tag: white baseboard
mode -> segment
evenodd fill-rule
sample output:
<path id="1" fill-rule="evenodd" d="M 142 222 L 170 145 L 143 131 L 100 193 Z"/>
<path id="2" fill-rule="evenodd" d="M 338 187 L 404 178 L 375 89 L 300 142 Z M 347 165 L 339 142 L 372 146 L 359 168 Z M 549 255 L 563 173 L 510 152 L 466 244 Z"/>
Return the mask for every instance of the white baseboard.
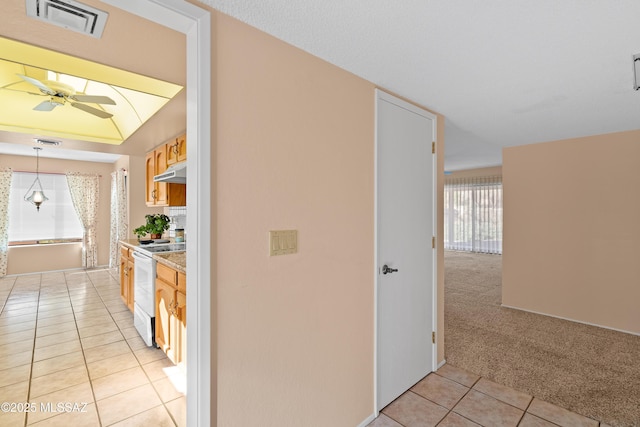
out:
<path id="1" fill-rule="evenodd" d="M 376 418 L 376 414 L 372 414 L 368 417 L 357 426 L 358 427 L 365 427 L 370 423 Z"/>
<path id="2" fill-rule="evenodd" d="M 437 365 L 437 369 L 436 370 L 440 369 L 440 368 L 446 364 L 446 359 L 444 359 Z"/>
<path id="3" fill-rule="evenodd" d="M 606 326 L 592 323 L 565 317 L 550 314 L 521 308 L 507 305 L 501 303 L 501 307 L 522 311 L 540 315 L 546 316 L 568 321 L 606 329 L 633 335 L 636 336 L 640 336 L 640 333 L 625 330 Z"/>

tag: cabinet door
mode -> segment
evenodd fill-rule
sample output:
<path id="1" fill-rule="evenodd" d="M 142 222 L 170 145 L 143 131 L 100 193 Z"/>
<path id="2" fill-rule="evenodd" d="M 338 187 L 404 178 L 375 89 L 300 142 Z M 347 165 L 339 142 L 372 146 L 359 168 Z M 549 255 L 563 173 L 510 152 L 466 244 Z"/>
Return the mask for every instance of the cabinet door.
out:
<path id="1" fill-rule="evenodd" d="M 130 259 L 127 264 L 128 268 L 128 284 L 127 301 L 127 305 L 132 313 L 134 309 L 134 275 L 135 267 L 134 261 Z"/>
<path id="2" fill-rule="evenodd" d="M 157 175 L 162 173 L 166 171 L 167 167 L 167 152 L 166 145 L 157 148 L 154 152 L 155 160 L 155 174 Z M 155 185 L 156 195 L 155 200 L 155 204 L 161 206 L 167 205 L 167 182 L 156 182 Z"/>
<path id="3" fill-rule="evenodd" d="M 155 198 L 156 194 L 155 185 L 153 178 L 155 175 L 155 152 L 150 152 L 146 154 L 145 161 L 145 173 L 146 177 L 145 182 L 146 205 L 155 205 Z"/>
<path id="4" fill-rule="evenodd" d="M 129 273 L 128 266 L 128 262 L 127 258 L 121 257 L 120 260 L 120 264 L 119 268 L 120 274 L 120 294 L 123 301 L 128 306 L 129 292 L 129 279 L 128 275 Z"/>
<path id="5" fill-rule="evenodd" d="M 177 161 L 179 162 L 186 161 L 187 159 L 187 154 L 186 135 L 182 135 L 176 139 L 177 147 Z"/>
<path id="6" fill-rule="evenodd" d="M 178 163 L 186 160 L 186 135 L 183 135 L 166 144 L 167 148 L 167 165 Z"/>
<path id="7" fill-rule="evenodd" d="M 178 161 L 178 145 L 177 138 L 175 141 L 171 141 L 166 144 L 166 153 L 167 151 L 166 163 L 167 165 L 171 165 L 177 163 Z"/>
<path id="8" fill-rule="evenodd" d="M 181 292 L 176 292 L 176 299 L 175 320 L 173 324 L 175 329 L 171 335 L 174 352 L 176 360 L 173 361 L 177 364 L 186 364 L 186 295 Z"/>
<path id="9" fill-rule="evenodd" d="M 155 330 L 155 339 L 157 344 L 165 353 L 169 354 L 170 348 L 170 325 L 173 317 L 172 313 L 175 302 L 175 288 L 164 283 L 164 282 L 157 280 L 156 283 L 156 295 Z"/>

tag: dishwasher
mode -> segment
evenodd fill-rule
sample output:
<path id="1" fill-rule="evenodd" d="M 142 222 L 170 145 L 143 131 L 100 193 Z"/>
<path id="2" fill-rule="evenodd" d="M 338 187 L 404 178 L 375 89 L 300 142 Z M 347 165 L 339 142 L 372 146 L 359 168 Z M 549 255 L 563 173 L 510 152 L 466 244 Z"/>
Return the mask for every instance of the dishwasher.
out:
<path id="1" fill-rule="evenodd" d="M 156 265 L 157 261 L 153 257 L 153 253 L 183 252 L 185 249 L 185 243 L 153 244 L 145 246 L 136 247 L 132 253 L 135 261 L 134 264 L 134 326 L 147 346 L 156 346 L 155 339 L 155 291 Z"/>

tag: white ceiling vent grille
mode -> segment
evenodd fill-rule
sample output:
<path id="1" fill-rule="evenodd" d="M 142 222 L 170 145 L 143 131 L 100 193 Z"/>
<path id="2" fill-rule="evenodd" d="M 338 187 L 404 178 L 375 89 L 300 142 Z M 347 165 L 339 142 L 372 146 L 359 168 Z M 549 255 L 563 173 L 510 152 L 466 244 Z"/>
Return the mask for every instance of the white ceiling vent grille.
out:
<path id="1" fill-rule="evenodd" d="M 108 13 L 72 0 L 26 0 L 26 5 L 27 15 L 46 22 L 65 28 L 100 38 L 104 29 L 108 17 Z"/>

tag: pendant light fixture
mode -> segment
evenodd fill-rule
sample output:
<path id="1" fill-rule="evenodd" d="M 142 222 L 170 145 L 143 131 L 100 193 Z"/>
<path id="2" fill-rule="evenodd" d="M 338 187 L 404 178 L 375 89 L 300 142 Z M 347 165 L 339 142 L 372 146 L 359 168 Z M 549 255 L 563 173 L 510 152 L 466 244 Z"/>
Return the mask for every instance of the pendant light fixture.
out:
<path id="1" fill-rule="evenodd" d="M 48 199 L 44 194 L 39 178 L 39 151 L 43 149 L 40 147 L 33 147 L 34 150 L 36 150 L 36 178 L 24 196 L 24 200 L 31 203 L 35 205 L 38 211 L 42 203 L 48 200 Z"/>

